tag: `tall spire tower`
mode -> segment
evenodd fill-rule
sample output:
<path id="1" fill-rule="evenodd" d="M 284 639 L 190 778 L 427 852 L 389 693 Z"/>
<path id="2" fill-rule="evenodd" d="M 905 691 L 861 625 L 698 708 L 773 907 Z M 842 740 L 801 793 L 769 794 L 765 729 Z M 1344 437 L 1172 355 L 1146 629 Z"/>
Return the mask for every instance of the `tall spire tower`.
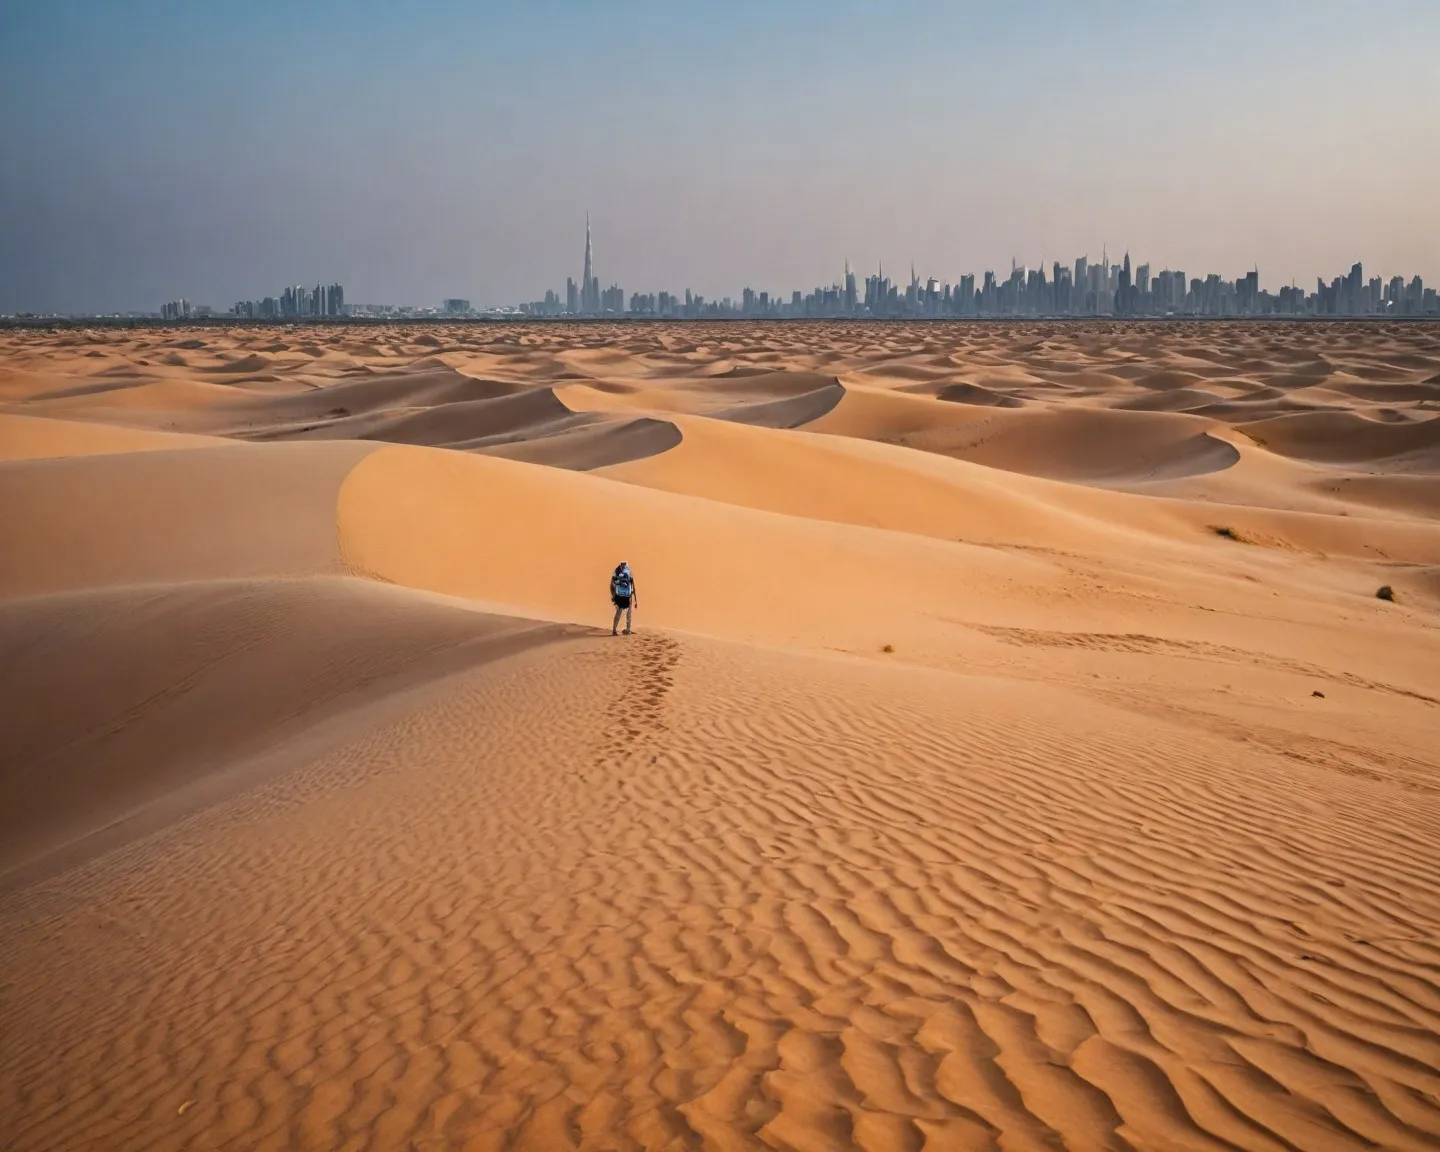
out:
<path id="1" fill-rule="evenodd" d="M 593 257 L 590 218 L 587 210 L 586 219 L 586 231 L 583 276 L 581 287 L 581 306 L 583 312 L 593 313 L 598 311 L 598 293 L 593 272 Z"/>

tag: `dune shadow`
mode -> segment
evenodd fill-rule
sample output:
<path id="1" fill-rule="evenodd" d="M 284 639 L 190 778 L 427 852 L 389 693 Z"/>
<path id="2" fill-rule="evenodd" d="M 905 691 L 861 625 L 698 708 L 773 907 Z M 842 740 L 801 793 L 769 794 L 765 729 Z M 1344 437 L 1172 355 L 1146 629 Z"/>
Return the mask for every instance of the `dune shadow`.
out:
<path id="1" fill-rule="evenodd" d="M 817 420 L 835 408 L 845 394 L 844 386 L 834 381 L 821 387 L 798 395 L 737 405 L 709 413 L 711 417 L 747 425 L 780 429 L 793 429 Z"/>

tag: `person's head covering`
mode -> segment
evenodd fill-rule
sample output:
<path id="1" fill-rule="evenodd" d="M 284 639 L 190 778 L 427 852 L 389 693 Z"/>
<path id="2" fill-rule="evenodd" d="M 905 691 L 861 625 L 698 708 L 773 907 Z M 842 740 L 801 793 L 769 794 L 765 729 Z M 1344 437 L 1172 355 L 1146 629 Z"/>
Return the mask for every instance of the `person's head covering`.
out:
<path id="1" fill-rule="evenodd" d="M 617 567 L 616 572 L 623 572 L 628 571 L 629 567 L 627 562 L 622 561 Z"/>

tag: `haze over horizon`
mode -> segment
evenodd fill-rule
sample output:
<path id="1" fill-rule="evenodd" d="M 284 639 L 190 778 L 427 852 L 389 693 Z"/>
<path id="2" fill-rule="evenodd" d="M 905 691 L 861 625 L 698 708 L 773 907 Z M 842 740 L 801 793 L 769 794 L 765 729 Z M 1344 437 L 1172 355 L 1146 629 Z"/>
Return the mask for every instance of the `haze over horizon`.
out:
<path id="1" fill-rule="evenodd" d="M 1313 283 L 1363 260 L 1367 274 L 1440 277 L 1440 235 L 1430 222 L 1440 198 L 1440 158 L 1431 127 L 1440 109 L 1440 7 L 1415 2 L 1370 9 L 1339 3 L 1209 6 L 1180 13 L 1121 3 L 1094 15 L 1049 2 L 1006 7 L 918 4 L 897 12 L 848 3 L 771 8 L 745 1 L 703 11 L 649 2 L 610 9 L 559 0 L 517 8 L 486 4 L 258 3 L 236 10 L 64 0 L 47 5 L 5 3 L 0 92 L 11 114 L 0 126 L 0 312 L 142 310 L 179 295 L 222 308 L 289 283 L 340 280 L 353 302 L 433 303 L 452 294 L 490 305 L 537 298 L 579 272 L 586 210 L 594 221 L 598 276 L 632 291 L 694 289 L 709 296 L 809 287 L 879 262 L 940 277 L 1110 251 L 1199 274 L 1259 268 L 1263 284 Z"/>

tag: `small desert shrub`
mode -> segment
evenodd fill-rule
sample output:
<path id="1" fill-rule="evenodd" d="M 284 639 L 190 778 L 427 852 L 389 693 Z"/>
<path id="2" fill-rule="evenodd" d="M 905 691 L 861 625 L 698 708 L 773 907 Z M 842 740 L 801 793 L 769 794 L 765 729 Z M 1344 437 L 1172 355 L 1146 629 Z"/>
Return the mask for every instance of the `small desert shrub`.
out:
<path id="1" fill-rule="evenodd" d="M 1388 584 L 1379 588 L 1376 593 L 1376 597 L 1385 601 L 1394 602 L 1396 598 L 1393 589 Z"/>
<path id="2" fill-rule="evenodd" d="M 1227 526 L 1212 526 L 1212 529 L 1217 535 L 1227 539 L 1239 542 L 1243 542 L 1243 538 L 1237 530 Z"/>
<path id="3" fill-rule="evenodd" d="M 893 645 L 888 643 L 882 646 L 882 652 L 887 653 L 893 653 L 894 649 Z"/>

